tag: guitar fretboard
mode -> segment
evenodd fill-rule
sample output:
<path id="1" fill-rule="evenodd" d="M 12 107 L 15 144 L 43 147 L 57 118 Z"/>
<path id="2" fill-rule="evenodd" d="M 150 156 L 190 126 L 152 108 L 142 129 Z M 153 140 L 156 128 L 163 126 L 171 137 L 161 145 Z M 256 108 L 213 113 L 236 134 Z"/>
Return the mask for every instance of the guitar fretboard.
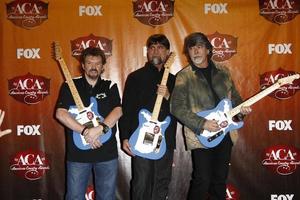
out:
<path id="1" fill-rule="evenodd" d="M 156 100 L 152 115 L 151 119 L 155 121 L 156 120 L 158 119 L 159 114 L 163 98 L 163 96 L 158 94 Z M 166 67 L 162 78 L 161 85 L 166 85 L 168 79 L 169 73 L 170 70 L 167 68 Z"/>
<path id="2" fill-rule="evenodd" d="M 170 66 L 173 64 L 175 56 L 175 53 L 173 52 L 172 51 L 167 61 L 164 66 L 165 70 L 161 81 L 160 85 L 166 85 L 167 83 L 168 78 L 170 70 Z M 163 98 L 164 98 L 163 96 L 158 94 L 156 100 L 154 108 L 152 113 L 151 120 L 156 121 L 158 120 L 158 118 L 162 102 Z"/>
<path id="3" fill-rule="evenodd" d="M 234 116 L 239 113 L 240 113 L 241 107 L 246 106 L 250 106 L 255 103 L 261 99 L 274 91 L 279 88 L 283 85 L 288 84 L 292 84 L 293 80 L 298 79 L 299 79 L 299 74 L 295 74 L 284 78 L 282 78 L 276 82 L 276 83 L 269 87 L 265 89 L 259 93 L 245 101 L 239 105 L 227 112 L 226 115 L 233 117 Z"/>
<path id="4" fill-rule="evenodd" d="M 82 101 L 79 95 L 75 85 L 73 81 L 72 77 L 63 58 L 58 58 L 60 59 L 57 59 L 60 64 L 62 70 L 67 83 L 69 87 L 75 103 L 78 110 L 80 111 L 84 109 L 84 106 Z"/>

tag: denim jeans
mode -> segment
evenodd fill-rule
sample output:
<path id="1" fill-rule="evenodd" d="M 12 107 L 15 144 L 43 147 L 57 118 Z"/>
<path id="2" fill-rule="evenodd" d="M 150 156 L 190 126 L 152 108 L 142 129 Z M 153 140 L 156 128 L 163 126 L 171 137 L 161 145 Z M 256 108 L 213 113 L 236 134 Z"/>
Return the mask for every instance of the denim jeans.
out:
<path id="1" fill-rule="evenodd" d="M 95 163 L 85 163 L 73 162 L 67 161 L 67 187 L 66 200 L 85 200 L 85 195 L 91 173 L 93 169 L 95 175 L 94 179 L 95 187 L 95 194 L 96 200 L 114 200 L 115 198 L 116 181 L 117 173 L 118 159 L 108 161 Z"/>

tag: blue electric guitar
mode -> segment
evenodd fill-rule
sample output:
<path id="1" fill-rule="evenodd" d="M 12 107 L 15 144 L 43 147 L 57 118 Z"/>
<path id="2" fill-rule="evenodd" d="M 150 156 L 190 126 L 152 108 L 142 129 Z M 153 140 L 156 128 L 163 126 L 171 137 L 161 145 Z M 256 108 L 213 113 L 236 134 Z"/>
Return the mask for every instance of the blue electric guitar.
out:
<path id="1" fill-rule="evenodd" d="M 286 84 L 291 84 L 294 80 L 299 78 L 300 76 L 299 74 L 295 74 L 290 76 L 279 79 L 276 83 L 269 87 L 232 109 L 232 102 L 228 99 L 223 99 L 214 109 L 200 112 L 196 114 L 206 119 L 211 120 L 215 119 L 218 123 L 221 128 L 218 132 L 210 132 L 205 130 L 199 134 L 201 135 L 196 135 L 202 145 L 207 148 L 211 148 L 217 146 L 224 138 L 227 133 L 233 130 L 239 129 L 243 126 L 244 122 L 235 122 L 232 118 L 240 112 L 242 106 L 250 106 L 261 99 L 274 91 L 282 86 Z"/>
<path id="2" fill-rule="evenodd" d="M 129 140 L 129 143 L 131 147 L 131 151 L 136 155 L 145 158 L 155 160 L 160 159 L 164 155 L 166 151 L 165 132 L 170 123 L 171 119 L 168 115 L 161 123 L 158 119 L 160 108 L 162 103 L 163 97 L 162 95 L 157 95 L 155 104 L 152 115 L 149 111 L 145 109 L 140 109 L 138 118 L 139 120 L 139 125 L 138 127 L 131 136 Z M 166 85 L 168 79 L 170 68 L 174 61 L 175 55 L 174 53 L 171 53 L 167 61 L 164 66 L 165 70 L 162 78 L 161 85 Z"/>
<path id="3" fill-rule="evenodd" d="M 98 112 L 97 100 L 93 97 L 90 98 L 90 104 L 88 107 L 84 107 L 84 105 L 80 97 L 66 64 L 62 57 L 62 51 L 60 46 L 58 42 L 54 42 L 54 50 L 55 58 L 59 63 L 62 70 L 63 74 L 70 89 L 73 98 L 76 105 L 70 106 L 68 111 L 79 123 L 87 127 L 95 127 L 99 125 L 99 122 L 102 122 L 104 119 Z M 73 131 L 73 139 L 74 143 L 78 148 L 82 150 L 86 150 L 91 149 L 90 145 L 86 142 L 84 138 L 80 133 Z M 102 144 L 109 140 L 112 134 L 111 129 L 108 132 L 99 136 L 99 140 Z"/>

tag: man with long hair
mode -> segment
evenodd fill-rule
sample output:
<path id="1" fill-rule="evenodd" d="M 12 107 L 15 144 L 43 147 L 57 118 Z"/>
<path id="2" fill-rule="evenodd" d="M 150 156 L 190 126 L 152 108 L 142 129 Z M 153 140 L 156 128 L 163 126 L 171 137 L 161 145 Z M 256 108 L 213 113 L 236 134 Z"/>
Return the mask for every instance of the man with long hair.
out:
<path id="1" fill-rule="evenodd" d="M 205 200 L 209 194 L 211 200 L 225 200 L 226 196 L 226 181 L 228 174 L 231 150 L 234 139 L 234 135 L 227 134 L 221 143 L 213 148 L 204 148 L 196 136 L 200 134 L 205 130 L 215 132 L 221 129 L 217 120 L 208 120 L 197 115 L 197 112 L 209 110 L 215 107 L 222 99 L 227 98 L 231 99 L 234 105 L 240 104 L 242 100 L 232 80 L 228 70 L 225 67 L 215 63 L 211 60 L 213 47 L 206 36 L 202 33 L 196 32 L 186 36 L 184 43 L 184 52 L 190 64 L 177 73 L 175 85 L 171 98 L 171 113 L 180 121 L 184 124 L 184 130 L 187 147 L 192 152 L 193 172 L 188 197 L 189 200 Z M 247 114 L 251 112 L 251 107 L 245 107 L 241 109 L 241 114 Z"/>

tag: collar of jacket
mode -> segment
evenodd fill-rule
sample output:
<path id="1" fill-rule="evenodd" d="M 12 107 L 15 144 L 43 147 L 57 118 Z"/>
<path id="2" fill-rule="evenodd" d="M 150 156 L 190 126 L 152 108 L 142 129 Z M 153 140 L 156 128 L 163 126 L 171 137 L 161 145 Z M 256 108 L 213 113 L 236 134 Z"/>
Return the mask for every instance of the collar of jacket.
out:
<path id="1" fill-rule="evenodd" d="M 165 69 L 163 65 L 161 72 L 160 70 L 159 72 L 158 70 L 152 63 L 148 61 L 147 63 L 146 61 L 145 67 L 147 67 L 152 70 L 156 72 L 162 73 L 162 71 L 163 73 Z"/>

